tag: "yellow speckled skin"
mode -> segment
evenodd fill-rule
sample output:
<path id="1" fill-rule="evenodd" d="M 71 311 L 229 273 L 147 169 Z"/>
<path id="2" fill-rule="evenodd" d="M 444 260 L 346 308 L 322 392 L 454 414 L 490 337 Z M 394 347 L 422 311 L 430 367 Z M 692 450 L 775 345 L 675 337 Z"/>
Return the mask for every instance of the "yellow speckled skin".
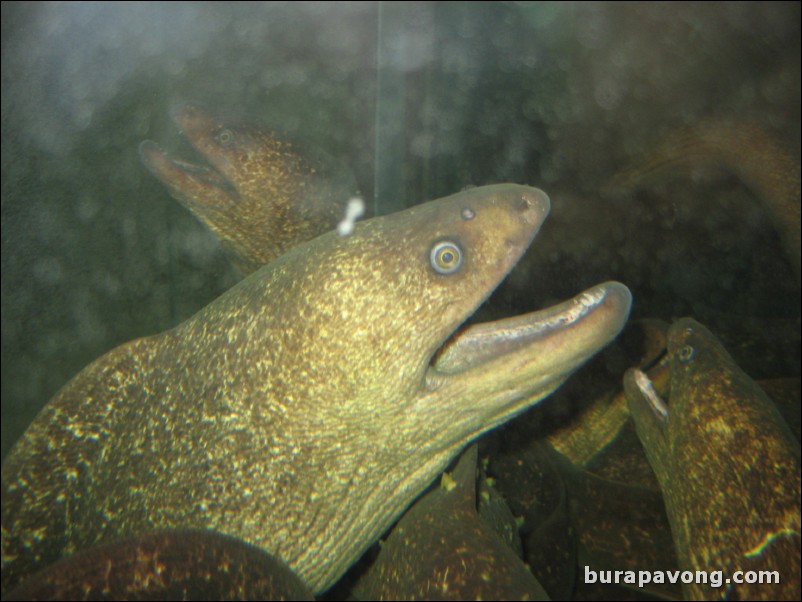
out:
<path id="1" fill-rule="evenodd" d="M 650 461 L 661 484 L 680 566 L 684 570 L 723 570 L 723 578 L 733 578 L 735 571 L 779 571 L 780 584 L 724 584 L 720 590 L 705 584 L 684 585 L 687 599 L 800 599 L 800 446 L 770 400 L 755 382 L 740 370 L 720 343 L 704 326 L 688 318 L 673 324 L 667 337 L 671 372 L 667 422 L 660 421 L 636 386 L 632 371 L 626 374 L 625 383 L 630 409 Z"/>
<path id="2" fill-rule="evenodd" d="M 140 147 L 140 156 L 146 167 L 167 186 L 173 196 L 190 210 L 216 234 L 240 270 L 247 275 L 297 245 L 308 241 L 334 228 L 344 215 L 347 202 L 356 192 L 355 178 L 346 167 L 321 151 L 307 149 L 283 139 L 271 131 L 253 124 L 228 122 L 195 105 L 184 105 L 173 111 L 173 116 L 187 138 L 213 167 L 196 165 L 171 159 L 154 142 L 146 141 Z"/>
<path id="3" fill-rule="evenodd" d="M 362 221 L 348 238 L 331 232 L 294 249 L 251 275 L 189 320 L 169 332 L 125 344 L 91 364 L 66 385 L 44 409 L 4 462 L 2 473 L 3 588 L 8 587 L 38 567 L 111 536 L 133 535 L 155 528 L 211 528 L 259 546 L 285 561 L 314 592 L 326 589 L 379 537 L 468 441 L 542 399 L 622 328 L 631 305 L 629 291 L 617 282 L 602 285 L 563 305 L 574 314 L 592 297 L 599 301 L 580 319 L 565 320 L 558 316 L 539 338 L 473 362 L 464 370 L 441 374 L 430 362 L 438 348 L 494 289 L 530 243 L 549 210 L 549 198 L 539 190 L 515 185 L 499 185 L 473 189 L 389 216 Z M 431 265 L 432 247 L 446 240 L 460 247 L 463 261 L 451 274 L 438 273 Z"/>

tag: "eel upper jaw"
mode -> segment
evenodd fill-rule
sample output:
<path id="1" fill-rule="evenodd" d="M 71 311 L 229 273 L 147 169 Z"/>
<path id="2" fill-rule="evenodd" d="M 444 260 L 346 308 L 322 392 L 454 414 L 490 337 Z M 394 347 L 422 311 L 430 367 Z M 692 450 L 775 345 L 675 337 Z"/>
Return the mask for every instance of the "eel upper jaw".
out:
<path id="1" fill-rule="evenodd" d="M 545 309 L 514 317 L 476 325 L 460 330 L 445 342 L 432 360 L 426 375 L 425 388 L 430 391 L 451 387 L 473 390 L 487 389 L 487 395 L 496 399 L 488 403 L 489 419 L 496 424 L 551 393 L 578 367 L 614 338 L 624 326 L 631 306 L 631 294 L 623 284 L 608 282 L 591 288 L 570 300 Z"/>

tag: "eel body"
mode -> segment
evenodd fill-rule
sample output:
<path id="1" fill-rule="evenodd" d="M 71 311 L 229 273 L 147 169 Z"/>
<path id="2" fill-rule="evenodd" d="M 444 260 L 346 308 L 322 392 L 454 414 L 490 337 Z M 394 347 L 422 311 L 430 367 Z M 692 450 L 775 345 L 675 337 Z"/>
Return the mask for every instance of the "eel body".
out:
<path id="1" fill-rule="evenodd" d="M 188 529 L 173 529 L 102 543 L 63 559 L 31 576 L 22 586 L 3 596 L 3 600 L 299 600 L 314 600 L 314 596 L 288 567 L 264 551 L 237 539 L 208 530 Z"/>

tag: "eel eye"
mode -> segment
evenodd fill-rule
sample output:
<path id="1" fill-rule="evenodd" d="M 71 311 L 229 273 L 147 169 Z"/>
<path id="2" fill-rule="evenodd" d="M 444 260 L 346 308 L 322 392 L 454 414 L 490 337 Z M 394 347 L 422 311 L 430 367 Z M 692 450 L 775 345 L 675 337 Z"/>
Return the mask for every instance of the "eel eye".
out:
<path id="1" fill-rule="evenodd" d="M 217 136 L 217 141 L 224 146 L 230 146 L 234 141 L 234 134 L 228 129 L 222 129 Z"/>
<path id="2" fill-rule="evenodd" d="M 430 251 L 430 263 L 432 267 L 437 273 L 445 275 L 453 274 L 461 267 L 463 255 L 461 249 L 456 243 L 448 241 L 443 241 L 435 244 Z"/>
<path id="3" fill-rule="evenodd" d="M 678 355 L 680 362 L 684 364 L 690 361 L 694 357 L 695 353 L 694 348 L 690 345 L 684 345 L 679 351 Z"/>

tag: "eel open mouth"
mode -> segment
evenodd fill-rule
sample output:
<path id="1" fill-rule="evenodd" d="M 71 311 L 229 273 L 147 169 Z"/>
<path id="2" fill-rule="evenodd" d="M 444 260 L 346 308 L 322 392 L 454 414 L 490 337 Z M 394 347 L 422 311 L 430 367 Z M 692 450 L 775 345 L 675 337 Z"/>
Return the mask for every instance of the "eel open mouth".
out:
<path id="1" fill-rule="evenodd" d="M 631 294 L 627 287 L 617 282 L 608 282 L 591 288 L 571 299 L 551 307 L 525 314 L 492 322 L 477 324 L 459 330 L 446 341 L 433 358 L 426 377 L 428 388 L 435 388 L 452 379 L 469 379 L 478 383 L 489 373 L 502 374 L 511 395 L 529 398 L 534 394 L 543 397 L 555 389 L 570 373 L 616 337 L 625 324 L 631 305 Z"/>
<path id="2" fill-rule="evenodd" d="M 139 151 L 140 157 L 144 165 L 161 181 L 168 187 L 173 195 L 185 202 L 183 197 L 188 193 L 198 195 L 203 190 L 207 195 L 210 189 L 214 189 L 226 195 L 239 195 L 236 186 L 217 166 L 210 162 L 206 164 L 194 163 L 172 157 L 157 144 L 149 139 L 140 144 Z M 202 156 L 201 151 L 195 147 Z"/>

